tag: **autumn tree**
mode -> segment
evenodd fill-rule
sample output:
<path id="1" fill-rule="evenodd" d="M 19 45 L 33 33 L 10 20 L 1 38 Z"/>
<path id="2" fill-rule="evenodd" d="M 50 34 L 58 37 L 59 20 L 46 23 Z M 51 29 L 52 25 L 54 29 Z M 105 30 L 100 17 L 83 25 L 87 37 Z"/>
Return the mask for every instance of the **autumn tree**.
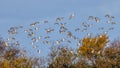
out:
<path id="1" fill-rule="evenodd" d="M 75 49 L 67 48 L 69 47 L 65 47 L 59 48 L 61 47 L 55 48 L 55 47 L 51 49 L 51 53 L 49 54 L 51 58 L 51 60 L 49 64 L 48 63 L 49 67 L 50 68 L 102 68 L 100 67 L 107 68 L 119 68 L 120 66 L 120 41 L 109 42 L 108 36 L 106 34 L 102 34 L 94 37 L 89 36 L 82 39 L 82 44 L 78 47 L 80 48 Z"/>
<path id="2" fill-rule="evenodd" d="M 65 47 L 61 46 L 57 47 L 53 46 L 51 49 L 51 53 L 49 54 L 51 62 L 50 60 L 49 64 L 49 68 L 57 68 L 55 67 L 60 68 L 70 68 L 74 62 L 75 57 L 76 57 L 73 49 L 71 48 L 66 47 L 64 46 Z"/>
<path id="3" fill-rule="evenodd" d="M 7 44 L 7 42 L 2 39 L 0 39 L 0 68 L 35 68 L 36 67 L 41 68 L 45 66 L 42 66 L 41 61 L 43 61 L 39 58 L 31 57 L 31 58 L 27 56 L 26 55 L 22 56 L 21 49 L 19 49 L 15 47 L 13 46 L 15 45 L 11 46 L 6 46 Z"/>

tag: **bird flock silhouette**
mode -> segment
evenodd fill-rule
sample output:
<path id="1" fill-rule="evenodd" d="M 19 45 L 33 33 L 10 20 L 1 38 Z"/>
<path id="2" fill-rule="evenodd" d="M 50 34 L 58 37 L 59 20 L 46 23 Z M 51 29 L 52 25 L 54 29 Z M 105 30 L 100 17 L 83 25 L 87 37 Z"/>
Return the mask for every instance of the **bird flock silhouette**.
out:
<path id="1" fill-rule="evenodd" d="M 73 41 L 74 40 L 77 46 L 78 44 L 78 47 L 82 43 L 80 38 L 75 35 L 75 33 L 78 33 L 80 36 L 80 33 L 87 34 L 87 36 L 91 36 L 92 33 L 88 33 L 87 30 L 91 29 L 89 28 L 94 28 L 96 22 L 98 24 L 102 22 L 104 26 L 104 23 L 107 25 L 111 24 L 111 26 L 107 28 L 107 29 L 101 26 L 97 26 L 99 31 L 101 31 L 105 33 L 107 33 L 112 30 L 114 30 L 114 25 L 117 23 L 114 21 L 113 20 L 115 17 L 108 14 L 107 14 L 103 17 L 108 18 L 106 19 L 108 20 L 103 23 L 100 18 L 98 17 L 92 16 L 88 16 L 87 20 L 87 22 L 83 21 L 84 22 L 78 23 L 82 26 L 78 27 L 74 27 L 76 28 L 74 29 L 70 26 L 74 26 L 73 25 L 69 25 L 69 22 L 62 22 L 66 19 L 71 21 L 71 20 L 75 18 L 75 13 L 73 13 L 71 14 L 66 18 L 64 17 L 60 17 L 56 18 L 55 22 L 52 23 L 47 20 L 42 21 L 44 22 L 38 21 L 34 22 L 30 24 L 28 24 L 29 28 L 25 29 L 24 30 L 24 26 L 18 26 L 10 27 L 8 31 L 8 34 L 13 36 L 8 37 L 6 42 L 5 44 L 6 46 L 10 46 L 14 45 L 19 46 L 20 44 L 18 40 L 16 40 L 16 36 L 19 32 L 19 30 L 24 31 L 22 32 L 26 34 L 26 38 L 30 39 L 31 40 L 30 42 L 30 46 L 31 44 L 33 48 L 38 49 L 36 50 L 39 54 L 41 53 L 41 49 L 36 47 L 40 47 L 35 44 L 39 42 L 41 43 L 39 44 L 50 45 L 48 46 L 57 45 L 61 45 L 62 43 L 65 44 L 71 44 Z M 46 28 L 40 26 L 42 23 L 42 25 L 46 25 L 50 23 L 52 26 L 47 25 L 49 26 Z M 41 31 L 42 28 L 45 28 L 42 31 L 42 33 L 46 33 L 43 35 L 38 32 Z M 55 41 L 51 41 L 51 39 L 54 39 L 54 40 Z M 55 25 L 58 28 L 54 28 Z M 72 31 L 69 29 L 70 28 L 72 29 Z M 89 22 L 91 23 L 86 23 Z M 55 39 L 53 38 L 57 38 Z M 23 52 L 25 52 L 24 50 Z M 56 35 L 57 34 L 59 35 Z"/>

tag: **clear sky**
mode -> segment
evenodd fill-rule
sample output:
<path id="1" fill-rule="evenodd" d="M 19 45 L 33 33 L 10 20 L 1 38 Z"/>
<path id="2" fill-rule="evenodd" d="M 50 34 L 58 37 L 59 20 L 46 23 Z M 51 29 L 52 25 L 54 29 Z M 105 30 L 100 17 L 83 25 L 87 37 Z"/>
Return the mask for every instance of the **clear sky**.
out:
<path id="1" fill-rule="evenodd" d="M 117 23 L 118 24 L 114 26 L 115 28 L 115 30 L 109 34 L 110 38 L 111 39 L 112 39 L 116 38 L 120 36 L 120 29 L 119 24 L 120 26 L 120 19 L 119 21 L 120 15 L 120 10 L 119 8 L 120 4 L 120 0 L 0 0 L 0 32 L 1 36 L 6 37 L 8 37 L 7 31 L 11 26 L 22 25 L 26 28 L 30 26 L 28 25 L 33 22 L 43 20 L 47 20 L 51 23 L 55 21 L 56 17 L 65 17 L 67 18 L 70 14 L 75 13 L 75 17 L 74 19 L 70 21 L 66 20 L 65 21 L 71 22 L 73 23 L 69 25 L 70 29 L 72 30 L 73 25 L 77 26 L 81 22 L 86 20 L 88 16 L 95 16 L 100 17 L 103 21 L 105 17 L 104 16 L 105 14 L 109 14 L 115 16 L 115 19 L 114 19 Z M 22 33 L 18 36 L 20 40 L 21 40 L 22 40 L 22 43 L 24 45 L 27 43 L 25 42 L 27 39 L 26 40 L 23 36 L 25 35 L 21 32 Z M 92 28 L 92 32 L 96 33 L 98 32 L 95 28 L 99 26 L 95 25 L 97 26 L 93 29 Z M 109 27 L 104 24 L 102 25 L 101 23 L 101 26 L 105 27 Z M 26 46 L 27 49 L 30 49 L 30 47 Z M 41 29 L 45 27 L 43 26 L 41 26 Z M 53 26 L 47 25 L 51 27 Z M 22 38 L 23 40 L 23 38 L 25 39 L 23 41 Z M 45 46 L 43 49 L 44 50 Z M 55 38 L 54 36 L 53 38 Z M 40 47 L 42 47 L 41 45 Z"/>

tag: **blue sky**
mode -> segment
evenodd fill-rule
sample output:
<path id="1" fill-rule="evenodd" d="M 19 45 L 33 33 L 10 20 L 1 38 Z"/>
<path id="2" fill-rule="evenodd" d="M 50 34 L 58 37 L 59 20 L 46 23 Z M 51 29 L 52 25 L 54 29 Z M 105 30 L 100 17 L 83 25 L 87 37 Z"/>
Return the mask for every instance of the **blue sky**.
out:
<path id="1" fill-rule="evenodd" d="M 112 39 L 116 38 L 120 36 L 120 29 L 119 24 L 120 26 L 120 19 L 119 21 L 120 15 L 120 10 L 119 8 L 120 4 L 120 0 L 87 0 L 0 0 L 0 34 L 5 37 L 8 37 L 7 31 L 11 26 L 22 25 L 26 28 L 29 27 L 29 24 L 36 21 L 45 20 L 49 20 L 51 23 L 55 21 L 56 17 L 65 17 L 67 18 L 70 14 L 75 13 L 75 17 L 74 19 L 70 21 L 66 20 L 65 21 L 71 22 L 73 23 L 69 25 L 70 28 L 74 26 L 73 25 L 77 26 L 79 22 L 86 20 L 88 16 L 95 16 L 99 17 L 104 20 L 104 15 L 106 14 L 110 14 L 116 17 L 114 20 L 117 22 L 117 25 L 113 26 L 115 27 L 115 30 L 109 34 L 110 38 L 111 39 Z M 20 40 L 22 40 L 24 35 L 21 31 L 21 35 L 18 36 Z M 95 25 L 97 26 L 93 29 L 91 31 L 96 33 L 98 32 L 95 28 L 99 26 Z M 26 44 L 26 42 L 24 42 L 27 39 L 24 39 L 23 43 L 21 44 Z M 104 25 L 104 24 L 100 26 L 108 27 L 109 26 Z M 30 47 L 26 46 L 28 50 Z M 44 26 L 41 26 L 41 28 L 44 28 Z M 50 26 L 52 25 L 47 25 Z M 44 48 L 46 48 L 45 46 Z"/>

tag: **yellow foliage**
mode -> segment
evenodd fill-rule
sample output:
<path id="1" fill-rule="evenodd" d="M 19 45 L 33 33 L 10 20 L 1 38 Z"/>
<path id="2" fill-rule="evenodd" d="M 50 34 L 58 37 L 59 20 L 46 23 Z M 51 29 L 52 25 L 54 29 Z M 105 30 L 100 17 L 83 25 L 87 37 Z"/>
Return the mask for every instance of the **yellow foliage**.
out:
<path id="1" fill-rule="evenodd" d="M 10 68 L 10 64 L 8 60 L 5 60 L 3 64 L 3 68 Z"/>
<path id="2" fill-rule="evenodd" d="M 83 38 L 82 42 L 82 46 L 80 46 L 78 50 L 79 54 L 81 54 L 85 56 L 89 56 L 88 55 L 96 52 L 97 53 L 104 48 L 104 47 L 108 41 L 108 36 L 107 38 L 106 34 L 103 34 L 101 35 L 93 38 L 89 37 Z"/>

